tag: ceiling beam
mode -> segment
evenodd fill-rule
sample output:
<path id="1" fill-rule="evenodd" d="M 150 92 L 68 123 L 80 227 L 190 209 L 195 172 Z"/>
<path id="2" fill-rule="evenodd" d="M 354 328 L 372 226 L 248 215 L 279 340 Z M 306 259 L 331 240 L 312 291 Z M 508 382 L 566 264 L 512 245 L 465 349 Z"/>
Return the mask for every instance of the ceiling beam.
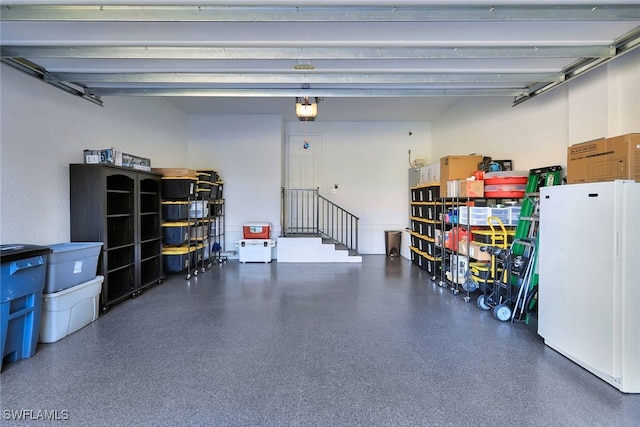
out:
<path id="1" fill-rule="evenodd" d="M 2 21 L 86 21 L 167 22 L 358 22 L 456 22 L 499 21 L 620 21 L 640 19 L 640 5 L 626 4 L 605 4 L 551 5 L 507 5 L 485 6 L 462 5 L 452 6 L 323 6 L 319 5 L 305 6 L 257 6 L 137 5 L 3 5 L 0 11 Z"/>
<path id="2" fill-rule="evenodd" d="M 560 73 L 472 73 L 451 73 L 447 72 L 429 73 L 373 73 L 369 72 L 353 73 L 298 73 L 294 72 L 278 73 L 185 73 L 163 72 L 132 72 L 95 73 L 61 72 L 48 72 L 44 78 L 49 81 L 80 82 L 84 84 L 107 83 L 156 83 L 215 84 L 316 84 L 416 84 L 439 83 L 505 83 L 560 82 L 565 77 Z"/>
<path id="3" fill-rule="evenodd" d="M 43 68 L 25 59 L 4 58 L 0 61 L 29 75 L 45 82 L 72 95 L 80 97 L 93 103 L 101 106 L 103 105 L 100 97 L 93 94 L 88 93 L 85 87 L 75 87 L 64 82 L 56 81 L 47 81 L 45 77 L 47 73 Z"/>
<path id="4" fill-rule="evenodd" d="M 302 97 L 306 96 L 317 97 L 407 97 L 456 96 L 496 96 L 517 97 L 521 96 L 526 92 L 521 89 L 489 89 L 481 88 L 423 89 L 316 89 L 312 88 L 304 89 L 261 89 L 257 88 L 247 89 L 229 88 L 193 89 L 183 88 L 179 89 L 173 88 L 90 88 L 90 94 L 102 96 L 149 96 L 170 97 L 177 96 L 200 97 Z"/>
<path id="5" fill-rule="evenodd" d="M 325 47 L 310 47 L 270 46 L 248 47 L 195 46 L 61 46 L 1 45 L 0 50 L 2 57 L 83 59 L 176 59 L 191 60 L 231 59 L 240 60 L 244 59 L 263 60 L 291 59 L 300 60 L 329 59 L 421 59 L 433 58 L 442 59 L 461 58 L 465 59 L 498 58 L 506 59 L 521 58 L 592 58 L 613 57 L 616 52 L 615 47 L 606 45 L 585 46 L 581 45 L 547 46 L 413 46 L 380 47 L 360 46 L 341 47 L 337 46 Z"/>
<path id="6" fill-rule="evenodd" d="M 608 62 L 614 58 L 627 53 L 640 47 L 640 26 L 617 39 L 613 44 L 615 51 L 615 56 L 611 57 L 593 58 L 581 58 L 563 69 L 561 73 L 565 76 L 560 82 L 547 82 L 546 84 L 534 84 L 530 85 L 530 89 L 524 94 L 515 98 L 513 105 L 518 105 L 536 96 L 543 94 L 564 84 L 575 78 L 588 72 Z"/>

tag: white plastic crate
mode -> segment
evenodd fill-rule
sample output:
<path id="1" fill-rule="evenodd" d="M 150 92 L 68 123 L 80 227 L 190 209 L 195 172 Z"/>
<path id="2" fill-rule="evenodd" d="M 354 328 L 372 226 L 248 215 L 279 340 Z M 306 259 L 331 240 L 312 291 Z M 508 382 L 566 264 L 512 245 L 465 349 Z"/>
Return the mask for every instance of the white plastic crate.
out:
<path id="1" fill-rule="evenodd" d="M 509 223 L 508 225 L 513 226 L 517 226 L 519 221 L 521 209 L 521 206 L 513 206 L 508 208 L 510 212 L 510 216 Z"/>
<path id="2" fill-rule="evenodd" d="M 464 225 L 489 226 L 487 219 L 490 217 L 496 217 L 502 221 L 503 225 L 510 225 L 511 219 L 511 208 L 478 207 L 472 207 L 460 206 L 460 224 Z M 470 215 L 468 214 L 470 209 Z"/>

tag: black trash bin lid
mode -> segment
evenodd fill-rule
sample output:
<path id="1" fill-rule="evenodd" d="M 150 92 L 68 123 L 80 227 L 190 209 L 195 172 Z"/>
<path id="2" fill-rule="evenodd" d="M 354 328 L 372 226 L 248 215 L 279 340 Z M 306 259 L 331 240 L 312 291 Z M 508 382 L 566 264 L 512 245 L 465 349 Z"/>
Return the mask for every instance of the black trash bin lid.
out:
<path id="1" fill-rule="evenodd" d="M 41 246 L 28 244 L 7 244 L 3 245 L 0 245 L 0 262 L 4 263 L 47 254 L 52 252 L 51 248 L 45 246 Z"/>

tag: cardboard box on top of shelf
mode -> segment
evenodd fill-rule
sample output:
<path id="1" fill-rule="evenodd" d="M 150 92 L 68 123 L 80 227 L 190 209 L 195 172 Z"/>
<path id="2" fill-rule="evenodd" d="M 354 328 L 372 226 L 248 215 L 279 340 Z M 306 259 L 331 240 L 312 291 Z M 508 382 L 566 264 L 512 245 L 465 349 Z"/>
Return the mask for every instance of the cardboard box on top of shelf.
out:
<path id="1" fill-rule="evenodd" d="M 569 146 L 567 150 L 567 180 L 569 184 L 579 183 L 612 181 L 618 179 L 629 179 L 640 183 L 640 133 L 632 133 L 615 137 L 599 139 Z"/>
<path id="2" fill-rule="evenodd" d="M 454 180 L 461 180 L 472 176 L 478 169 L 478 165 L 484 157 L 480 155 L 469 155 L 465 156 L 461 155 L 451 155 L 440 158 L 440 175 L 441 197 L 449 197 L 447 193 L 447 181 Z"/>
<path id="3" fill-rule="evenodd" d="M 160 174 L 167 177 L 187 177 L 197 179 L 197 171 L 195 170 L 184 168 L 152 168 L 152 172 Z"/>
<path id="4" fill-rule="evenodd" d="M 459 183 L 459 187 L 458 191 L 459 197 L 465 198 L 468 197 L 472 198 L 479 197 L 484 197 L 484 180 L 460 180 Z"/>

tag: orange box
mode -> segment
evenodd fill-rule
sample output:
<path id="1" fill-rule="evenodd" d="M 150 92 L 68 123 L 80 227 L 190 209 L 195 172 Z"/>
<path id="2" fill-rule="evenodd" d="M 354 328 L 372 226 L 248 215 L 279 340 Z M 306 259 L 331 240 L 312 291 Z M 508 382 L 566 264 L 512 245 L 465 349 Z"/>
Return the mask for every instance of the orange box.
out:
<path id="1" fill-rule="evenodd" d="M 270 223 L 245 223 L 243 226 L 243 239 L 270 239 L 271 227 Z"/>

